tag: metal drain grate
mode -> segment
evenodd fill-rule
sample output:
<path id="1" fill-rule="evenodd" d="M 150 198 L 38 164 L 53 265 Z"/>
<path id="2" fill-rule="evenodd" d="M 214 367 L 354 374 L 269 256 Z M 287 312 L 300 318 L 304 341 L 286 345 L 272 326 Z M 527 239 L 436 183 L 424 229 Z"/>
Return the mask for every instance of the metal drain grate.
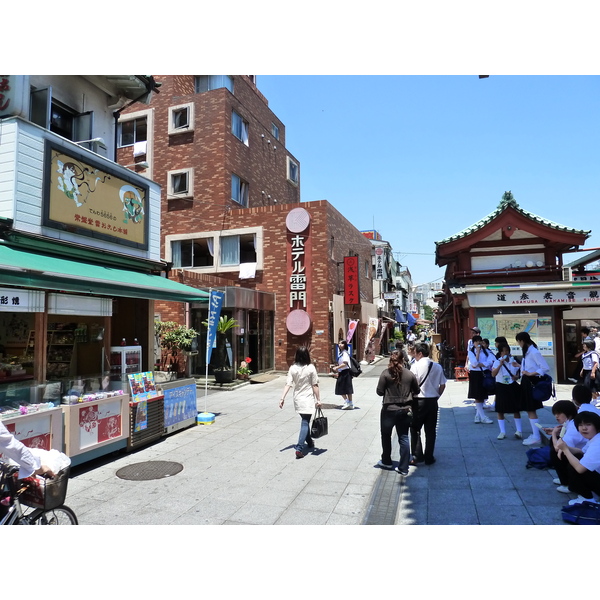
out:
<path id="1" fill-rule="evenodd" d="M 119 469 L 116 474 L 119 478 L 127 480 L 140 481 L 159 479 L 169 477 L 177 474 L 183 470 L 183 465 L 175 462 L 161 461 L 151 461 L 147 462 L 137 463 Z"/>

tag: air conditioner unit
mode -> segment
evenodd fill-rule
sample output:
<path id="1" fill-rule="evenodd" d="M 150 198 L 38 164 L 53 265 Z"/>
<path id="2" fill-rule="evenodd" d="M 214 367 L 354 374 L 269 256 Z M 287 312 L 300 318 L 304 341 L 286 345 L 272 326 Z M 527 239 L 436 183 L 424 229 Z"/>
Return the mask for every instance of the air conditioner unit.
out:
<path id="1" fill-rule="evenodd" d="M 333 302 L 331 299 L 328 304 L 329 310 L 329 312 L 333 312 Z"/>
<path id="2" fill-rule="evenodd" d="M 573 281 L 573 278 L 572 271 L 571 267 L 562 267 L 562 280 L 565 281 Z"/>

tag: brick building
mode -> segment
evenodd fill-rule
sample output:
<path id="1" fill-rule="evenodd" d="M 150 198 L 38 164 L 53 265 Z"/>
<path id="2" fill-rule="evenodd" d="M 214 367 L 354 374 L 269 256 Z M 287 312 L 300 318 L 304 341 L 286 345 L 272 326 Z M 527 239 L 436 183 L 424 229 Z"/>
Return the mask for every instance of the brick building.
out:
<path id="1" fill-rule="evenodd" d="M 161 184 L 161 239 L 164 259 L 173 265 L 170 278 L 203 289 L 212 288 L 226 291 L 223 314 L 235 318 L 240 326 L 233 330 L 230 360 L 236 366 L 246 355 L 253 359 L 252 370 L 287 369 L 298 343 L 310 343 L 313 357 L 322 371 L 333 360 L 333 344 L 342 333 L 345 336 L 348 319 L 360 319 L 361 326 L 357 335 L 358 350 L 362 352 L 365 346 L 358 338 L 362 330 L 365 335 L 368 316 L 377 316 L 372 302 L 371 243 L 326 200 L 300 204 L 300 162 L 285 148 L 285 126 L 269 108 L 267 100 L 257 88 L 253 76 L 159 76 L 153 78 L 163 85 L 145 110 L 125 107 L 120 114 L 119 162 Z M 156 304 L 157 315 L 163 320 L 185 322 L 201 332 L 199 348 L 205 347 L 206 328 L 200 324 L 207 318 L 207 309 L 193 304 L 182 307 L 174 303 Z M 344 305 L 344 256 L 359 256 L 360 305 Z M 204 373 L 204 352 L 193 358 L 191 373 Z M 292 231 L 300 223 L 307 225 L 302 230 Z"/>

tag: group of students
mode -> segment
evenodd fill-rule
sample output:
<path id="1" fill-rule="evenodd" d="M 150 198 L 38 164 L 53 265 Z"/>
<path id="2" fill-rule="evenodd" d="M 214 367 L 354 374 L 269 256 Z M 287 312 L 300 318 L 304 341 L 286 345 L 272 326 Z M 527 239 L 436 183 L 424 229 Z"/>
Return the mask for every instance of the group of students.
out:
<path id="1" fill-rule="evenodd" d="M 579 494 L 577 498 L 569 501 L 570 506 L 584 501 L 600 503 L 600 410 L 591 404 L 592 396 L 591 390 L 586 385 L 576 384 L 572 391 L 572 400 L 559 400 L 553 404 L 552 411 L 558 424 L 555 428 L 545 428 L 546 432 L 551 435 L 550 453 L 552 465 L 558 476 L 553 481 L 558 492 Z"/>
<path id="2" fill-rule="evenodd" d="M 485 345 L 482 338 L 477 332 L 471 340 L 467 354 L 469 377 L 468 399 L 474 399 L 476 412 L 474 423 L 489 424 L 494 422 L 484 413 L 484 404 L 490 395 L 495 395 L 495 410 L 497 414 L 499 430 L 498 439 L 506 439 L 505 414 L 513 414 L 516 428 L 515 436 L 518 440 L 523 438 L 521 412 L 526 412 L 533 432 L 522 443 L 527 446 L 541 443 L 541 436 L 537 424 L 539 420 L 536 412 L 543 407 L 543 403 L 534 397 L 533 389 L 543 376 L 550 374 L 550 369 L 535 343 L 527 332 L 519 332 L 516 336 L 516 340 L 522 350 L 523 355 L 520 364 L 511 355 L 511 350 L 506 337 L 496 337 L 495 342 L 497 352 L 493 353 L 491 349 Z M 495 381 L 495 390 L 492 394 L 486 390 L 484 379 L 489 376 L 488 370 Z"/>

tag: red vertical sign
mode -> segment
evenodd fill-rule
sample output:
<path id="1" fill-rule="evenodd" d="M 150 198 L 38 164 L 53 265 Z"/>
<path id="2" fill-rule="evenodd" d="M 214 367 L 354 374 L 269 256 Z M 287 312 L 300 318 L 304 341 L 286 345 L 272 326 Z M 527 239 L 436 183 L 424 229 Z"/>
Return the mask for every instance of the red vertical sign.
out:
<path id="1" fill-rule="evenodd" d="M 359 260 L 358 256 L 349 256 L 344 258 L 344 305 L 354 305 L 360 303 L 359 284 Z"/>

